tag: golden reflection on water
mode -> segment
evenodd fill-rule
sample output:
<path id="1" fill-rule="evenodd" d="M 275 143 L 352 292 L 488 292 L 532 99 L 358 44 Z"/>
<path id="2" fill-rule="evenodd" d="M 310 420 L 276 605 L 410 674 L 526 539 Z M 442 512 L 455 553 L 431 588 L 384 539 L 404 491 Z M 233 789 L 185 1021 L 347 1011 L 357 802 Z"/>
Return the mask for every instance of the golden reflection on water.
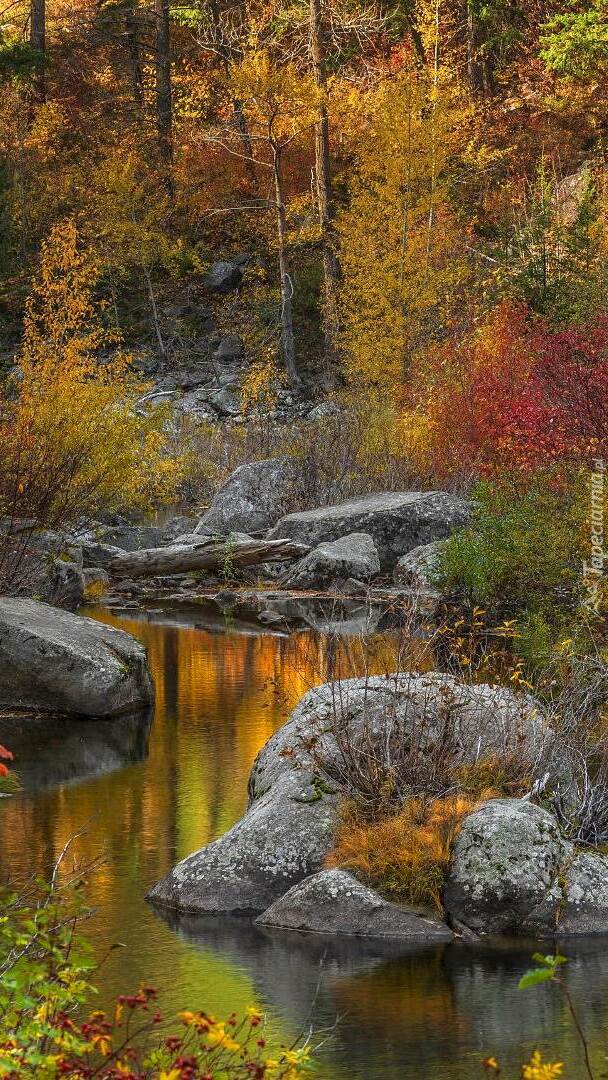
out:
<path id="1" fill-rule="evenodd" d="M 74 782 L 53 785 L 54 769 L 61 775 L 65 764 L 61 733 L 54 736 L 48 757 L 47 787 L 4 800 L 0 814 L 0 868 L 4 879 L 22 880 L 33 871 L 48 875 L 67 841 L 74 836 L 67 865 L 104 860 L 91 875 L 91 898 L 100 910 L 91 923 L 95 946 L 101 956 L 114 941 L 126 944 L 124 960 L 113 957 L 103 981 L 111 991 L 123 991 L 142 981 L 196 987 L 202 957 L 180 943 L 144 902 L 145 893 L 176 861 L 223 833 L 245 810 L 248 772 L 258 750 L 285 720 L 296 701 L 310 686 L 323 682 L 329 669 L 350 676 L 357 664 L 356 645 L 330 646 L 322 636 L 304 633 L 288 637 L 180 627 L 113 615 L 99 608 L 96 616 L 133 634 L 146 644 L 156 692 L 154 717 L 144 760 L 132 760 L 132 739 L 125 748 L 105 745 L 113 724 L 94 722 L 82 728 L 73 761 Z M 229 986 L 230 992 L 218 994 L 230 1011 L 236 972 L 217 957 L 208 962 L 223 973 L 214 988 Z M 394 647 L 389 636 L 378 638 L 373 670 L 389 670 Z M 21 765 L 27 778 L 26 749 L 21 751 Z M 99 775 L 89 775 L 94 768 L 108 769 Z M 243 997 L 245 1003 L 252 994 L 249 986 Z"/>

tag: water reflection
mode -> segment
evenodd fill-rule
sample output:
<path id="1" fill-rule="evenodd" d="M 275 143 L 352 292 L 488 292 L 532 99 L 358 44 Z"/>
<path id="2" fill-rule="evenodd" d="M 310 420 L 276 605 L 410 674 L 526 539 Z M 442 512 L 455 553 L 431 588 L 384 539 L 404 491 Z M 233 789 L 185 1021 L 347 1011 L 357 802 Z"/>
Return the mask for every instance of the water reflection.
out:
<path id="1" fill-rule="evenodd" d="M 67 718 L 33 718 L 23 715 L 0 717 L 0 743 L 9 745 L 18 762 L 20 784 L 24 791 L 30 793 L 61 784 L 77 783 L 90 778 L 104 775 L 144 759 L 147 753 L 152 710 L 101 721 L 90 721 Z"/>
<path id="2" fill-rule="evenodd" d="M 143 901 L 146 892 L 176 861 L 228 829 L 244 810 L 247 777 L 254 756 L 306 689 L 333 674 L 351 675 L 363 666 L 357 638 L 337 642 L 317 634 L 276 635 L 197 617 L 180 616 L 181 625 L 168 624 L 166 615 L 120 616 L 99 610 L 96 616 L 130 631 L 147 645 L 156 687 L 155 715 L 151 728 L 144 719 L 8 728 L 0 739 L 15 749 L 26 790 L 0 804 L 0 868 L 3 878 L 22 879 L 34 870 L 47 875 L 67 840 L 84 827 L 74 846 L 74 858 L 89 862 L 106 855 L 91 881 L 91 899 L 99 906 L 89 931 L 101 957 L 115 941 L 124 943 L 99 972 L 101 1003 L 145 980 L 159 987 L 164 1008 L 203 1007 L 221 1014 L 257 1001 L 275 1013 L 280 1036 L 292 1038 L 311 1018 L 316 1027 L 340 1023 L 324 1053 L 321 1080 L 431 1080 L 470 1080 L 481 1075 L 480 1058 L 491 1051 L 515 1064 L 521 1044 L 550 1043 L 554 1056 L 566 1058 L 570 1078 L 582 1075 L 580 1055 L 560 997 L 549 988 L 519 993 L 515 982 L 528 965 L 531 948 L 520 942 L 502 951 L 477 952 L 455 946 L 414 954 L 368 943 L 341 943 L 259 929 L 244 920 L 224 919 L 165 921 Z M 595 1058 L 603 1061 L 603 1036 L 608 986 L 608 953 L 601 942 L 568 947 L 570 984 L 593 1040 Z M 391 671 L 398 645 L 393 635 L 377 636 L 372 670 Z M 423 642 L 411 641 L 404 645 L 412 667 L 426 666 Z"/>
<path id="3" fill-rule="evenodd" d="M 567 1059 L 568 1077 L 583 1075 L 583 1058 L 564 1001 L 557 989 L 544 987 L 523 993 L 516 986 L 538 944 L 516 940 L 474 949 L 460 944 L 428 948 L 370 941 L 349 941 L 273 930 L 236 917 L 164 916 L 182 939 L 197 945 L 202 954 L 226 957 L 236 969 L 247 970 L 257 998 L 275 1016 L 282 1017 L 292 1031 L 335 1029 L 324 1056 L 330 1071 L 321 1075 L 377 1080 L 415 1077 L 419 1080 L 470 1078 L 482 1076 L 481 1060 L 490 1050 L 517 1077 L 523 1058 L 542 1042 L 555 1057 Z M 605 1064 L 603 1040 L 608 1009 L 608 956 L 595 939 L 569 944 L 569 987 L 580 1008 L 592 1042 L 594 1062 Z"/>

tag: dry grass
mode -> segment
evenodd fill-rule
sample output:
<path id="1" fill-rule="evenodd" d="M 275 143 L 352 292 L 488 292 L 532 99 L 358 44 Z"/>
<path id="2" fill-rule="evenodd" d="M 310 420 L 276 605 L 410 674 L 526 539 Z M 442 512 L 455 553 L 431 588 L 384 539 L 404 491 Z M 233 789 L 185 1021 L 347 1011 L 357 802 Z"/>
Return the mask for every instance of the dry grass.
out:
<path id="1" fill-rule="evenodd" d="M 494 797 L 522 797 L 530 792 L 534 784 L 535 776 L 529 762 L 516 753 L 500 755 L 496 754 L 471 763 L 465 763 L 453 769 L 452 774 L 455 787 L 465 797 L 479 800 Z"/>
<path id="2" fill-rule="evenodd" d="M 476 807 L 476 801 L 466 796 L 457 795 L 431 800 L 410 798 L 398 813 L 375 822 L 362 821 L 353 802 L 345 803 L 333 850 L 326 860 L 326 865 L 350 870 L 361 880 L 375 888 L 390 900 L 417 906 L 432 907 L 441 913 L 444 886 L 454 844 L 463 820 Z"/>

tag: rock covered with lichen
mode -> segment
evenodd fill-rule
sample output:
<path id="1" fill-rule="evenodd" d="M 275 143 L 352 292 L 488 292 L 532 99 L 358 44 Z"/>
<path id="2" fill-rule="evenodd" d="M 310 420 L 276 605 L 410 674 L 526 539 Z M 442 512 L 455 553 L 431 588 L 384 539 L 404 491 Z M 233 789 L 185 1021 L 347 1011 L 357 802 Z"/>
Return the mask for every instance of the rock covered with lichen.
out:
<path id="1" fill-rule="evenodd" d="M 293 885 L 318 870 L 331 846 L 336 815 L 337 795 L 307 770 L 295 768 L 287 755 L 282 760 L 277 751 L 267 771 L 258 766 L 250 782 L 250 799 L 247 813 L 226 834 L 183 860 L 150 891 L 149 898 L 154 903 L 180 911 L 238 913 L 260 913 Z"/>
<path id="2" fill-rule="evenodd" d="M 480 935 L 568 936 L 608 932 L 608 858 L 596 852 L 579 852 L 561 835 L 556 819 L 544 808 L 522 799 L 497 799 L 486 802 L 465 819 L 455 844 L 451 868 L 444 895 L 446 913 L 455 926 L 467 928 Z"/>
<path id="3" fill-rule="evenodd" d="M 547 738 L 546 726 L 535 705 L 507 690 L 484 686 L 464 686 L 445 674 L 433 673 L 384 676 L 346 680 L 314 688 L 305 694 L 291 716 L 260 751 L 250 773 L 248 812 L 224 836 L 180 862 L 149 894 L 153 902 L 179 911 L 260 913 L 294 885 L 320 870 L 333 844 L 341 782 L 345 777 L 347 748 L 362 738 L 364 749 L 369 737 L 385 742 L 410 738 L 415 729 L 422 762 L 432 742 L 445 736 L 445 724 L 449 724 L 458 761 L 518 740 L 536 758 Z"/>

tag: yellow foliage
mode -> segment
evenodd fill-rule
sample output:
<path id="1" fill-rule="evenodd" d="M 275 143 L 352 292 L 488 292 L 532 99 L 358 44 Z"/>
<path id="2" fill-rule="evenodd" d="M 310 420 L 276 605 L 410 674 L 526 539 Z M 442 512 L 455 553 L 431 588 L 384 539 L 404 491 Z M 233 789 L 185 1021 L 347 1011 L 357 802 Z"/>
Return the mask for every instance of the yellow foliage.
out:
<path id="1" fill-rule="evenodd" d="M 4 442 L 11 452 L 5 454 L 0 481 L 0 511 L 20 516 L 33 515 L 39 524 L 54 525 L 99 508 L 146 506 L 153 499 L 167 499 L 173 491 L 179 472 L 178 463 L 168 457 L 163 414 L 139 415 L 135 408 L 145 388 L 129 369 L 128 356 L 120 353 L 102 361 L 99 350 L 114 344 L 103 328 L 92 293 L 97 271 L 79 249 L 75 224 L 70 220 L 55 227 L 43 247 L 39 277 L 27 305 L 21 359 L 21 381 L 18 395 L 0 400 L 0 418 Z"/>
<path id="2" fill-rule="evenodd" d="M 87 225 L 91 244 L 97 248 L 104 263 L 118 273 L 140 268 L 148 268 L 161 262 L 170 260 L 175 248 L 167 234 L 167 223 L 171 207 L 169 198 L 161 188 L 158 180 L 143 165 L 136 153 L 122 150 L 113 153 L 103 160 L 91 178 L 90 215 Z"/>
<path id="3" fill-rule="evenodd" d="M 454 796 L 430 801 L 411 797 L 397 814 L 372 823 L 360 821 L 352 804 L 346 806 L 337 832 L 335 845 L 327 860 L 327 865 L 346 868 L 394 901 L 426 906 L 431 905 L 441 912 L 443 889 L 454 843 L 463 819 L 477 804 L 467 796 Z"/>
<path id="4" fill-rule="evenodd" d="M 245 54 L 240 62 L 231 64 L 228 75 L 231 94 L 246 106 L 248 121 L 257 138 L 264 137 L 274 138 L 279 144 L 285 144 L 314 123 L 320 94 L 313 79 L 304 74 L 293 63 L 277 64 L 267 50 L 253 48 Z"/>
<path id="5" fill-rule="evenodd" d="M 276 387 L 279 376 L 276 365 L 271 357 L 254 363 L 250 365 L 245 379 L 241 387 L 241 402 L 244 410 L 255 409 L 272 409 L 276 403 Z"/>
<path id="6" fill-rule="evenodd" d="M 458 150 L 467 113 L 455 93 L 439 78 L 436 84 L 427 76 L 406 71 L 368 94 L 365 103 L 366 119 L 357 160 L 349 207 L 339 216 L 338 227 L 344 276 L 341 294 L 348 373 L 350 378 L 387 387 L 401 386 L 408 374 L 414 351 L 446 325 L 467 276 L 462 230 L 450 205 L 446 176 L 450 160 Z"/>
<path id="7" fill-rule="evenodd" d="M 534 1051 L 529 1062 L 522 1067 L 522 1080 L 555 1080 L 562 1075 L 564 1064 L 560 1062 L 551 1063 L 547 1062 L 543 1062 L 541 1053 L 538 1051 Z"/>

